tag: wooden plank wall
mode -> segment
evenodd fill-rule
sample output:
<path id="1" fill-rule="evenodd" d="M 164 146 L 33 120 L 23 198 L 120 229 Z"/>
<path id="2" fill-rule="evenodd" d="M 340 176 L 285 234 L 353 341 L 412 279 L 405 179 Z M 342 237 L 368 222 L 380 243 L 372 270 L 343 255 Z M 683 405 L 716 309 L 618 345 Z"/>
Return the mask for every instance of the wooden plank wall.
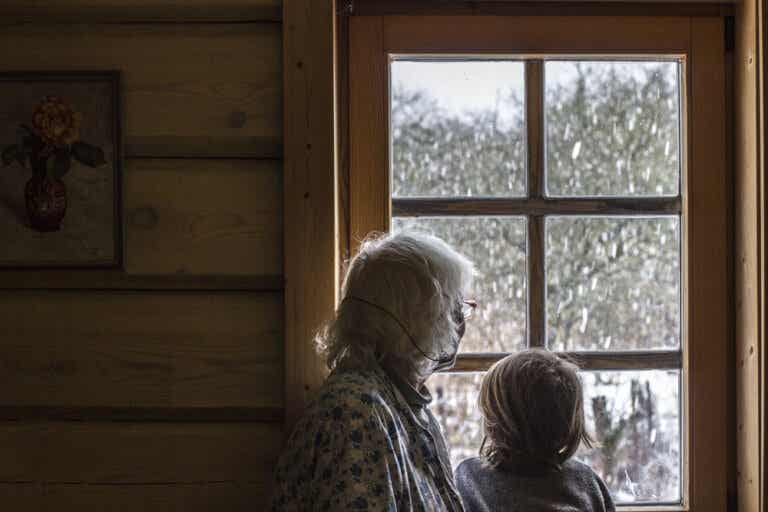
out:
<path id="1" fill-rule="evenodd" d="M 232 0 L 221 4 L 204 0 L 44 0 L 29 2 L 10 0 L 0 5 L 0 70 L 116 69 L 123 72 L 125 160 L 124 190 L 125 271 L 0 271 L 0 507 L 4 510 L 151 511 L 262 510 L 269 496 L 271 475 L 283 438 L 284 385 L 282 135 L 282 33 L 280 0 Z"/>
<path id="2" fill-rule="evenodd" d="M 758 0 L 745 0 L 736 6 L 736 41 L 734 61 L 734 109 L 736 130 L 733 137 L 734 143 L 734 310 L 736 422 L 735 426 L 736 442 L 736 486 L 739 512 L 763 511 L 764 490 L 763 459 L 764 378 L 763 285 L 763 211 L 762 172 L 763 132 L 761 113 L 763 106 L 762 93 L 762 2 Z"/>

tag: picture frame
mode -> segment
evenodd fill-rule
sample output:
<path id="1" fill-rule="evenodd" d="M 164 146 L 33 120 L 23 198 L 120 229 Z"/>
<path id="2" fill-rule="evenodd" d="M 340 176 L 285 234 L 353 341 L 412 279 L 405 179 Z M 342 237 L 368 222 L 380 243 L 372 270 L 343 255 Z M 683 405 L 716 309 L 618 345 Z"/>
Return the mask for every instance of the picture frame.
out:
<path id="1" fill-rule="evenodd" d="M 83 71 L 0 71 L 0 215 L 0 270 L 45 269 L 120 269 L 123 265 L 122 177 L 123 173 L 122 106 L 121 72 L 114 70 Z"/>

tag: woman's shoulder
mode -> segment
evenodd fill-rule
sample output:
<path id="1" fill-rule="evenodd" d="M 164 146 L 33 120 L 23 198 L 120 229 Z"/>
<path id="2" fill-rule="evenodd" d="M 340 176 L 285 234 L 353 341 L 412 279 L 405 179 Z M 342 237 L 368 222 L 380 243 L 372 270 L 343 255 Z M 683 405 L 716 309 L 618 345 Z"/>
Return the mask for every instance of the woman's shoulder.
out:
<path id="1" fill-rule="evenodd" d="M 344 369 L 334 371 L 326 380 L 320 389 L 316 399 L 320 402 L 335 402 L 340 399 L 345 400 L 349 399 L 356 403 L 368 405 L 376 401 L 387 401 L 389 391 L 383 376 L 377 370 L 361 369 Z"/>
<path id="2" fill-rule="evenodd" d="M 385 383 L 377 371 L 360 369 L 351 370 L 335 371 L 327 378 L 308 405 L 303 418 L 332 417 L 337 420 L 347 417 L 368 417 L 378 411 L 389 410 L 392 399 Z"/>

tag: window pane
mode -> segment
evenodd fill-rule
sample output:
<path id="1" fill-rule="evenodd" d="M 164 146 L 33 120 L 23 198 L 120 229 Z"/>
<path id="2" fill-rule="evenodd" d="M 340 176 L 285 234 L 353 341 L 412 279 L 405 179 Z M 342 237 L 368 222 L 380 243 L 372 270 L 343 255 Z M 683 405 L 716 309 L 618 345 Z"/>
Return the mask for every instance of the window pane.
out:
<path id="1" fill-rule="evenodd" d="M 547 189 L 549 194 L 557 196 L 632 196 L 677 195 L 680 181 L 680 149 L 679 64 L 675 61 L 623 61 L 550 61 L 545 63 L 545 100 Z"/>
<path id="2" fill-rule="evenodd" d="M 617 502 L 679 502 L 681 485 L 680 404 L 680 380 L 678 371 L 624 371 L 620 372 L 584 372 L 582 377 L 585 388 L 585 410 L 591 432 L 602 447 L 590 449 L 582 448 L 577 456 L 600 474 Z"/>
<path id="3" fill-rule="evenodd" d="M 526 187 L 524 108 L 524 66 L 521 61 L 501 60 L 452 60 L 439 61 L 413 60 L 392 60 L 391 65 L 391 139 L 392 193 L 393 197 L 414 196 L 524 196 Z"/>
<path id="4" fill-rule="evenodd" d="M 477 404 L 483 373 L 441 373 L 432 375 L 427 384 L 433 396 L 431 410 L 438 420 L 445 436 L 451 458 L 451 462 L 454 469 L 464 459 L 477 456 L 483 437 L 482 425 Z"/>
<path id="5" fill-rule="evenodd" d="M 487 217 L 423 218 L 393 218 L 393 229 L 411 228 L 429 232 L 443 239 L 474 263 L 478 272 L 470 298 L 477 300 L 478 306 L 474 316 L 470 319 L 460 348 L 460 352 L 504 352 L 518 350 L 526 345 L 526 220 L 518 217 Z"/>
<path id="6" fill-rule="evenodd" d="M 673 349 L 680 346 L 680 252 L 679 221 L 678 217 L 550 217 L 546 223 L 547 333 L 549 348 L 560 351 Z"/>
<path id="7" fill-rule="evenodd" d="M 654 502 L 679 503 L 681 486 L 680 371 L 646 371 L 596 372 L 582 372 L 585 412 L 589 432 L 600 444 L 598 448 L 589 449 L 582 447 L 575 457 L 589 465 L 604 479 L 614 499 L 621 503 Z M 483 437 L 481 415 L 477 402 L 482 373 L 464 374 L 437 374 L 427 382 L 434 396 L 432 410 L 438 418 L 445 434 L 454 468 L 463 460 L 477 455 Z"/>

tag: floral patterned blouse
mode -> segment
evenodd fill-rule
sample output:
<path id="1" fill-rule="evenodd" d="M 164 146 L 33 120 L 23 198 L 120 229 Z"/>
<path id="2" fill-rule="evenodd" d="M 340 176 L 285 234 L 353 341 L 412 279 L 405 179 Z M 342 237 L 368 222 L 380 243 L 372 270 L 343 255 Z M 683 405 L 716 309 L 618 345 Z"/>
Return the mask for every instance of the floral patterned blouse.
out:
<path id="1" fill-rule="evenodd" d="M 424 387 L 420 392 L 391 378 L 379 367 L 365 370 L 337 369 L 327 379 L 295 428 L 281 457 L 276 472 L 276 493 L 271 504 L 274 511 L 464 511 L 456 490 L 444 438 L 434 417 L 427 407 L 431 398 Z"/>

